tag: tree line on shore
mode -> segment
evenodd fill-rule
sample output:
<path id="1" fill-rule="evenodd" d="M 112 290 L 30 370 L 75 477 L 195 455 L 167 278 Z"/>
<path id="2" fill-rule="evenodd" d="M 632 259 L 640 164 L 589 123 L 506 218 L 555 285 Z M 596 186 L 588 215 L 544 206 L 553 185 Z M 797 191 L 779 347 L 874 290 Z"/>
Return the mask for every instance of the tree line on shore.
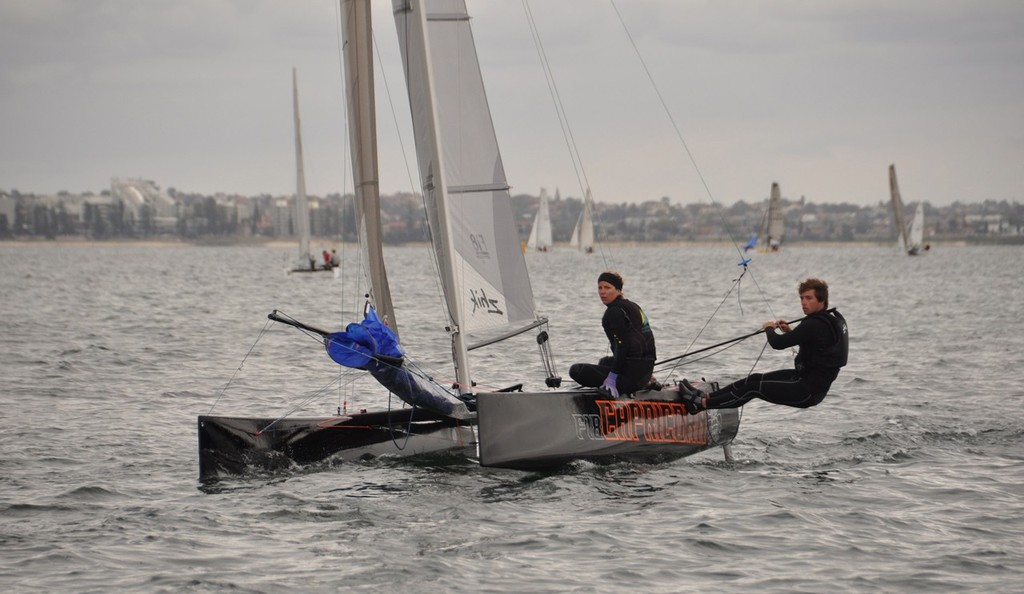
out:
<path id="1" fill-rule="evenodd" d="M 149 238 L 274 240 L 294 237 L 293 200 L 287 197 L 209 196 L 179 192 L 170 187 L 167 194 L 174 203 L 170 216 L 147 203 L 132 204 L 116 199 L 94 201 L 65 193 L 44 197 L 3 191 L 4 208 L 0 208 L 0 239 L 73 237 L 94 239 Z M 666 197 L 656 201 L 594 205 L 595 230 L 598 241 L 701 241 L 730 239 L 744 242 L 763 227 L 768 200 L 750 203 L 741 200 L 728 207 L 711 204 L 675 204 Z M 866 206 L 847 204 L 818 204 L 808 201 L 783 199 L 786 241 L 894 241 L 896 235 L 888 201 Z M 1023 235 L 1024 205 L 1017 202 L 990 201 L 939 206 L 925 202 L 926 235 L 932 240 L 1014 241 Z M 428 241 L 424 208 L 418 195 L 397 194 L 381 197 L 384 241 L 389 244 Z M 355 211 L 351 195 L 334 194 L 323 197 L 311 197 L 311 226 L 314 236 L 356 240 Z M 557 197 L 548 203 L 555 242 L 568 240 L 583 206 L 582 199 Z M 529 194 L 513 195 L 512 204 L 520 239 L 527 239 L 539 199 Z"/>

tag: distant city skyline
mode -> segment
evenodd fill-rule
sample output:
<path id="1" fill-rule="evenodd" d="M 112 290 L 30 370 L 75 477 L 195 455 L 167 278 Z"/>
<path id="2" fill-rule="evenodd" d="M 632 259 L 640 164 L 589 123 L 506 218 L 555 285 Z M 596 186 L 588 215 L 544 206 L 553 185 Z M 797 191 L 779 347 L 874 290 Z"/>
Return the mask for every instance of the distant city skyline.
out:
<path id="1" fill-rule="evenodd" d="M 845 0 L 823 3 L 775 0 L 754 4 L 666 0 L 533 2 L 529 5 L 583 162 L 582 173 L 573 168 L 521 3 L 468 1 L 506 171 L 515 194 L 537 195 L 541 187 L 579 197 L 588 181 L 598 203 L 644 202 L 668 197 L 676 204 L 762 200 L 776 181 L 788 199 L 866 205 L 888 200 L 887 167 L 896 164 L 905 201 L 933 203 L 1024 200 L 1024 149 L 1019 122 L 1024 121 L 1024 79 L 1019 72 L 1024 53 L 1024 3 L 1013 0 L 904 1 Z M 88 2 L 0 2 L 0 189 L 42 194 L 100 192 L 112 177 L 139 177 L 195 194 L 290 195 L 295 188 L 290 69 L 298 69 L 308 192 L 318 195 L 351 192 L 335 1 L 241 3 L 224 0 L 153 1 L 95 0 Z M 415 163 L 389 1 L 374 3 L 376 38 L 388 85 L 378 78 L 382 193 L 415 192 Z M 406 155 L 397 148 L 396 117 Z"/>

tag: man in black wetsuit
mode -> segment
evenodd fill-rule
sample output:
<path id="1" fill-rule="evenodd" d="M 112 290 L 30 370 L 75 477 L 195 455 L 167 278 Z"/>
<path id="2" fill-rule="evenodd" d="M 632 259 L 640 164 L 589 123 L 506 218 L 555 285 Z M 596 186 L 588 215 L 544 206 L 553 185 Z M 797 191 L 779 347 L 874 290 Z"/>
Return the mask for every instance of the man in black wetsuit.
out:
<path id="1" fill-rule="evenodd" d="M 694 414 L 706 409 L 737 408 L 756 398 L 776 404 L 805 408 L 819 404 L 825 397 L 840 368 L 846 365 L 848 353 L 848 334 L 845 319 L 837 310 L 828 311 L 828 286 L 823 280 L 811 278 L 801 282 L 798 289 L 805 318 L 795 329 L 782 320 L 764 322 L 763 326 L 769 344 L 776 350 L 799 346 L 794 369 L 753 374 L 709 394 L 695 389 L 684 379 L 680 386 L 681 396 L 689 414 Z"/>
<path id="2" fill-rule="evenodd" d="M 621 394 L 633 393 L 649 384 L 656 356 L 654 336 L 647 317 L 639 305 L 624 298 L 622 294 L 623 279 L 618 273 L 607 271 L 598 276 L 598 294 L 606 309 L 602 319 L 602 326 L 608 338 L 613 355 L 601 359 L 598 364 L 577 363 L 570 367 L 569 374 L 581 386 L 598 388 L 616 398 Z"/>

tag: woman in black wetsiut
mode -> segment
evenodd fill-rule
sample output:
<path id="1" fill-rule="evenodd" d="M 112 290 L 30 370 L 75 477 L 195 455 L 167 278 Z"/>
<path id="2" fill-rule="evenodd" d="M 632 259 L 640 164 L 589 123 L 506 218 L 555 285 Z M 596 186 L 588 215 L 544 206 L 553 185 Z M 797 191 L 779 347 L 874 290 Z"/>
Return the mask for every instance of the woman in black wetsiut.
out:
<path id="1" fill-rule="evenodd" d="M 689 414 L 694 414 L 706 409 L 737 408 L 756 398 L 777 404 L 800 408 L 812 407 L 822 402 L 841 367 L 846 366 L 848 355 L 848 333 L 846 321 L 838 311 L 828 309 L 828 286 L 822 279 L 810 278 L 800 283 L 798 287 L 802 310 L 806 316 L 795 329 L 783 320 L 769 321 L 762 325 L 769 345 L 777 350 L 799 346 L 794 369 L 780 370 L 753 374 L 708 394 L 694 388 L 684 379 L 680 384 L 680 393 Z"/>
<path id="2" fill-rule="evenodd" d="M 615 398 L 622 394 L 632 393 L 649 384 L 656 357 L 654 336 L 647 317 L 639 305 L 625 298 L 622 293 L 623 279 L 617 272 L 607 271 L 598 276 L 598 294 L 606 309 L 602 319 L 602 326 L 609 341 L 612 356 L 601 358 L 598 364 L 578 363 L 571 366 L 569 372 L 570 377 L 582 386 L 597 388 Z"/>

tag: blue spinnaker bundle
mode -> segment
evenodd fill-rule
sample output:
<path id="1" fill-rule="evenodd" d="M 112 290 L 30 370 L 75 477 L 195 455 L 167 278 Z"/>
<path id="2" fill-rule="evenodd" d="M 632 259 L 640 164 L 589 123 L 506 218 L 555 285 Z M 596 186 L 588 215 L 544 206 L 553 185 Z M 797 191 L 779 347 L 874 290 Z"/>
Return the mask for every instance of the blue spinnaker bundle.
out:
<path id="1" fill-rule="evenodd" d="M 323 341 L 328 354 L 335 362 L 347 367 L 367 370 L 382 385 L 410 405 L 421 407 L 444 415 L 462 418 L 470 414 L 464 403 L 452 399 L 450 395 L 436 384 L 421 378 L 403 367 L 404 352 L 400 346 L 397 335 L 381 321 L 372 307 L 367 307 L 363 322 L 349 324 L 345 331 L 328 334 Z"/>
<path id="2" fill-rule="evenodd" d="M 367 307 L 362 323 L 350 323 L 345 331 L 333 333 L 324 338 L 325 347 L 330 357 L 339 364 L 350 368 L 365 369 L 376 357 L 381 356 L 391 359 L 397 359 L 400 366 L 404 353 L 399 345 L 398 338 L 392 330 L 381 321 L 372 307 Z"/>

